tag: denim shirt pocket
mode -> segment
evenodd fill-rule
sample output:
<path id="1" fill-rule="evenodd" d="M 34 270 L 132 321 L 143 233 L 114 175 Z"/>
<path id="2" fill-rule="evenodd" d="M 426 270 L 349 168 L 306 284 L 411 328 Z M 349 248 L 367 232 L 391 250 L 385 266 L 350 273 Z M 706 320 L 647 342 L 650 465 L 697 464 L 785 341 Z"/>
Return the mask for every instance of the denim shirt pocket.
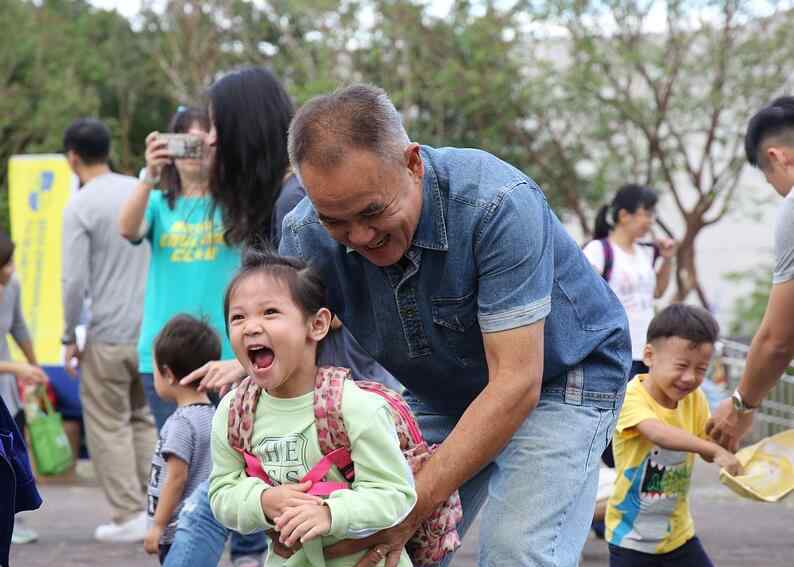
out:
<path id="1" fill-rule="evenodd" d="M 435 330 L 443 336 L 447 352 L 463 366 L 471 366 L 475 364 L 477 359 L 483 355 L 482 337 L 479 327 L 475 325 L 477 321 L 477 299 L 475 291 L 459 297 L 438 297 L 432 298 L 432 313 Z"/>

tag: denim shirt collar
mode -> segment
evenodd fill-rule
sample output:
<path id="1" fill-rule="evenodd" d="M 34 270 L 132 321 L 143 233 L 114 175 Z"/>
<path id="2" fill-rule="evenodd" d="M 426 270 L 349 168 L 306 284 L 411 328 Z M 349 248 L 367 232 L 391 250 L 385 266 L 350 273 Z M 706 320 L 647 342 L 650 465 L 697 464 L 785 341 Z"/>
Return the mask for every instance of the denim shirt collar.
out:
<path id="1" fill-rule="evenodd" d="M 422 208 L 417 227 L 412 239 L 411 248 L 416 247 L 433 250 L 448 251 L 447 231 L 442 198 L 437 176 L 426 151 L 423 147 L 421 151 L 424 168 L 424 174 L 422 182 Z M 348 254 L 356 251 L 352 247 L 346 246 L 346 250 Z"/>
<path id="2" fill-rule="evenodd" d="M 422 182 L 422 208 L 417 227 L 412 240 L 412 246 L 433 250 L 448 251 L 447 230 L 442 197 L 437 176 L 426 151 L 422 147 L 421 152 L 424 168 L 424 176 Z"/>

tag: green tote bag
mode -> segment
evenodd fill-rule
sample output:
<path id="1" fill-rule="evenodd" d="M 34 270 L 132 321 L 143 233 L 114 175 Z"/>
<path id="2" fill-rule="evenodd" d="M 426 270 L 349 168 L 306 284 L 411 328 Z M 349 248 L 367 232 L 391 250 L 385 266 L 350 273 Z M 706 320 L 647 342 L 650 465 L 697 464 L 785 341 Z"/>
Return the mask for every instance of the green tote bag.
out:
<path id="1" fill-rule="evenodd" d="M 54 410 L 50 401 L 43 388 L 37 388 L 35 392 L 36 404 L 26 403 L 26 425 L 29 431 L 31 448 L 38 473 L 45 476 L 51 476 L 63 473 L 70 467 L 73 461 L 73 454 L 67 437 L 65 433 L 61 415 Z M 43 401 L 46 412 L 41 410 L 40 401 Z"/>

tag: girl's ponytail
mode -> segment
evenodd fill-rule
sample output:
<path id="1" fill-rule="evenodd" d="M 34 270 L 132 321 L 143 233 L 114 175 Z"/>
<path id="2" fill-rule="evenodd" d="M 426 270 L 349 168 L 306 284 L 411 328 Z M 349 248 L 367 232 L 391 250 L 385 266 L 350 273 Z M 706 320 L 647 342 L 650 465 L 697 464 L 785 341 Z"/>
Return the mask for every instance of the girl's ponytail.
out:
<path id="1" fill-rule="evenodd" d="M 593 238 L 595 240 L 607 238 L 612 227 L 612 226 L 607 217 L 611 205 L 603 205 L 599 210 L 596 217 Z"/>

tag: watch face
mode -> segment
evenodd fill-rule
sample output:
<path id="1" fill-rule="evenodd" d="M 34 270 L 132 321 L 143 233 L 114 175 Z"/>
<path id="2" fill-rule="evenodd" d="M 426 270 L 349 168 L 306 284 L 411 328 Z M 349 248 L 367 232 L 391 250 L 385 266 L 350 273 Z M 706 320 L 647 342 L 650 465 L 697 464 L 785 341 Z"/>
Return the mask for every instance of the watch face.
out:
<path id="1" fill-rule="evenodd" d="M 732 397 L 732 400 L 733 406 L 736 410 L 740 411 L 744 409 L 742 404 L 740 400 L 735 397 Z"/>

